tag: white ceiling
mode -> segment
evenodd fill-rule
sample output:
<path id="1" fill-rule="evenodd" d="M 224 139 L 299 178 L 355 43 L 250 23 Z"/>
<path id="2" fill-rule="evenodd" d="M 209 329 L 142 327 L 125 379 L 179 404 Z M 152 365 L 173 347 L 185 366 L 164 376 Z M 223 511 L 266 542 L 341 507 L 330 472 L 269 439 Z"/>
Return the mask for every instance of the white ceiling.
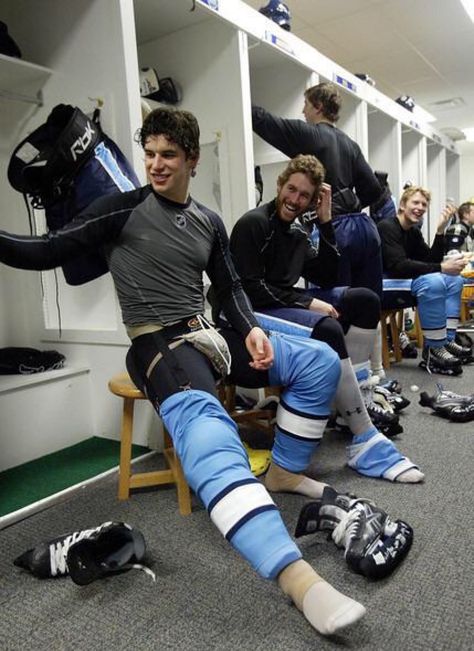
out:
<path id="1" fill-rule="evenodd" d="M 432 126 L 455 138 L 464 138 L 461 129 L 474 126 L 474 26 L 459 0 L 286 0 L 291 13 L 291 32 L 352 73 L 366 73 L 375 80 L 377 89 L 393 99 L 403 95 L 410 95 L 416 103 L 438 119 Z M 267 0 L 245 0 L 255 10 L 267 4 Z"/>

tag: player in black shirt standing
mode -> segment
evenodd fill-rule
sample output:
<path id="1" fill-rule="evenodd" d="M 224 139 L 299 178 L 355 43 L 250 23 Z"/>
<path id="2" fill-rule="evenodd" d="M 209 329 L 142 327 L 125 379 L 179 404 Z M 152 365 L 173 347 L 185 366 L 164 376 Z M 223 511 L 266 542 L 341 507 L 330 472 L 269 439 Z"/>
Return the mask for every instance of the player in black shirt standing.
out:
<path id="1" fill-rule="evenodd" d="M 337 87 L 331 83 L 321 83 L 306 90 L 303 112 L 306 121 L 277 117 L 257 105 L 252 107 L 253 131 L 291 159 L 300 154 L 312 154 L 320 160 L 326 171 L 326 182 L 331 186 L 333 199 L 332 206 L 333 224 L 341 256 L 337 286 L 366 287 L 373 290 L 381 297 L 382 289 L 382 264 L 379 238 L 374 221 L 360 210 L 378 200 L 384 193 L 374 173 L 365 159 L 359 145 L 336 126 L 341 105 L 341 98 Z"/>

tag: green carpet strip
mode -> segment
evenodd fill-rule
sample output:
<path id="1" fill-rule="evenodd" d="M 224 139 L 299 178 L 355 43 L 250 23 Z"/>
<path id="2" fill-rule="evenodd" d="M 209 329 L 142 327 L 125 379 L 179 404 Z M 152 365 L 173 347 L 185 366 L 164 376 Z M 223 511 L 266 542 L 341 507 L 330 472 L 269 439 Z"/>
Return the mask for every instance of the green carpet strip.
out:
<path id="1" fill-rule="evenodd" d="M 79 483 L 92 478 L 119 465 L 120 441 L 93 437 L 77 444 L 27 463 L 9 469 L 0 473 L 0 517 L 10 513 Z M 134 458 L 150 451 L 147 447 L 132 444 L 132 457 Z"/>

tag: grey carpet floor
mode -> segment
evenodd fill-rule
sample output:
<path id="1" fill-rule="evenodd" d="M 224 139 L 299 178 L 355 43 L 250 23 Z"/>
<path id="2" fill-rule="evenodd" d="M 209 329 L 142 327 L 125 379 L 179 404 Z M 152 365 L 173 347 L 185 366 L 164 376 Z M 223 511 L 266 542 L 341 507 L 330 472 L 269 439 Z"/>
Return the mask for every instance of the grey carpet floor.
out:
<path id="1" fill-rule="evenodd" d="M 363 649 L 368 650 L 393 649 L 462 651 L 474 648 L 472 633 L 474 622 L 474 566 L 472 522 L 472 483 L 474 423 L 451 424 L 418 405 L 418 394 L 409 390 L 414 383 L 433 394 L 436 380 L 461 393 L 474 392 L 474 366 L 465 368 L 462 378 L 431 377 L 417 368 L 415 361 L 407 360 L 391 369 L 391 375 L 402 380 L 405 395 L 413 401 L 401 418 L 405 432 L 396 439 L 399 447 L 426 472 L 425 484 L 412 486 L 361 477 L 345 466 L 346 435 L 328 431 L 312 467 L 312 474 L 338 488 L 371 498 L 392 515 L 407 520 L 415 530 L 415 542 L 406 560 L 390 578 L 374 583 L 349 571 L 341 552 L 322 533 L 298 539 L 306 559 L 333 585 L 366 605 L 368 613 L 361 622 L 335 638 L 320 637 L 272 583 L 264 581 L 254 574 L 211 525 L 202 506 L 195 501 L 192 515 L 184 518 L 178 514 L 174 489 L 166 488 L 135 492 L 129 502 L 116 501 L 116 476 L 109 477 L 63 502 L 0 531 L 0 649 L 5 650 L 184 650 L 254 651 Z M 144 572 L 132 571 L 79 587 L 67 579 L 39 580 L 12 565 L 13 557 L 38 543 L 68 531 L 94 526 L 108 520 L 125 521 L 139 528 L 146 537 L 149 561 L 157 576 L 155 584 Z M 280 494 L 275 498 L 291 533 L 304 498 Z M 147 460 L 144 467 L 152 467 L 157 461 Z"/>

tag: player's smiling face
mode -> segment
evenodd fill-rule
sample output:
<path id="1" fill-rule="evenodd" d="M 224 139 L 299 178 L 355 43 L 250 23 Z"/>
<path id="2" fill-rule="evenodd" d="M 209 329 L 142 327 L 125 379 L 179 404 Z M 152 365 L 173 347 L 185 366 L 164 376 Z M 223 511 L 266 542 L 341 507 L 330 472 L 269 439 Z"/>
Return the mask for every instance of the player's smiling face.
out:
<path id="1" fill-rule="evenodd" d="M 313 203 L 314 195 L 316 188 L 311 182 L 307 175 L 298 172 L 292 174 L 284 184 L 283 186 L 278 186 L 277 203 L 277 214 L 282 221 L 289 223 L 293 222 L 298 216 L 308 210 L 309 206 Z"/>
<path id="2" fill-rule="evenodd" d="M 416 192 L 406 200 L 405 203 L 400 206 L 400 214 L 399 216 L 402 226 L 407 229 L 420 223 L 428 207 L 429 203 L 425 196 L 420 192 Z"/>
<path id="3" fill-rule="evenodd" d="M 189 184 L 191 173 L 196 164 L 196 160 L 187 158 L 183 149 L 178 145 L 161 134 L 161 135 L 147 137 L 144 148 L 146 173 L 154 191 L 170 200 L 181 203 L 185 203 L 188 196 Z"/>

